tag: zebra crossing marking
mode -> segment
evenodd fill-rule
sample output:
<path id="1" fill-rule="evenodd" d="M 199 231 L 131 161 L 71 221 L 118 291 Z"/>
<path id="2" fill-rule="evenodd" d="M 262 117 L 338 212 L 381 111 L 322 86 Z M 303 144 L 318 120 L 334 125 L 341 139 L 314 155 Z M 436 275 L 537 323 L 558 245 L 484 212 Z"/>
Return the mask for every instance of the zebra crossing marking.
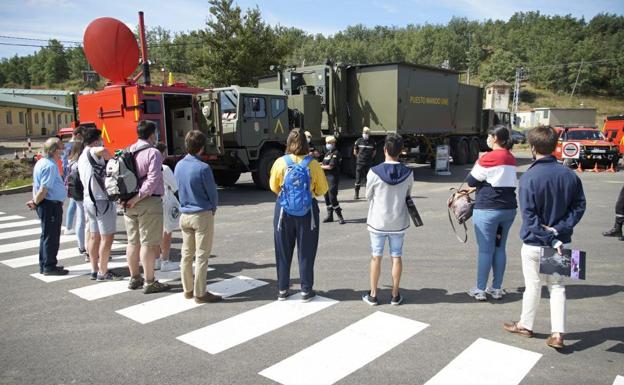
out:
<path id="1" fill-rule="evenodd" d="M 0 222 L 10 221 L 13 220 L 26 219 L 22 216 L 16 215 L 10 215 L 12 216 L 0 217 Z M 4 214 L 3 212 L 2 214 Z"/>
<path id="2" fill-rule="evenodd" d="M 123 280 L 117 281 L 111 281 L 100 283 L 90 285 L 70 290 L 69 292 L 88 301 L 92 301 L 131 291 L 128 286 L 129 277 L 125 277 Z M 161 282 L 168 282 L 180 278 L 180 271 L 178 270 L 165 272 L 155 271 L 155 278 Z"/>
<path id="3" fill-rule="evenodd" d="M 262 371 L 258 374 L 284 385 L 328 385 L 333 384 L 343 378 L 374 360 L 423 330 L 430 325 L 418 321 L 378 311 L 350 325 L 338 332 Z"/>
<path id="4" fill-rule="evenodd" d="M 617 375 L 613 383 L 613 385 L 624 385 L 624 377 L 619 375 Z"/>
<path id="5" fill-rule="evenodd" d="M 34 235 L 40 235 L 41 233 L 41 228 L 28 228 L 30 229 L 26 229 L 0 233 L 0 240 L 10 239 L 15 238 Z M 39 240 L 36 241 L 39 242 Z"/>
<path id="6" fill-rule="evenodd" d="M 211 354 L 216 354 L 253 339 L 268 333 L 281 327 L 322 310 L 339 302 L 329 298 L 318 296 L 312 301 L 307 303 L 302 303 L 300 294 L 290 296 L 286 301 L 275 301 L 205 327 L 177 337 L 181 341 Z"/>
<path id="7" fill-rule="evenodd" d="M 184 293 L 177 293 L 115 311 L 117 313 L 142 324 L 146 324 L 160 319 L 186 311 L 203 305 L 191 300 L 184 298 Z M 243 276 L 238 276 L 207 285 L 207 290 L 214 294 L 226 297 L 232 296 L 267 284 L 266 282 Z"/>
<path id="8" fill-rule="evenodd" d="M 13 243 L 2 245 L 0 245 L 0 254 L 18 251 L 25 249 L 34 248 L 38 248 L 40 243 L 40 239 L 30 240 L 21 242 Z M 60 244 L 65 243 L 76 240 L 76 235 L 62 235 L 60 238 Z"/>
<path id="9" fill-rule="evenodd" d="M 25 221 L 20 221 L 5 223 L 0 224 L 0 229 L 14 228 L 35 225 L 40 225 L 40 220 L 27 220 Z"/>
<path id="10" fill-rule="evenodd" d="M 66 275 L 60 276 L 47 276 L 40 273 L 35 273 L 29 275 L 40 280 L 44 282 L 48 283 L 74 278 L 80 276 L 87 275 L 91 273 L 91 265 L 92 264 L 88 263 L 81 264 L 72 266 L 65 267 L 70 272 Z M 109 270 L 117 268 L 126 267 L 127 265 L 125 255 L 120 257 L 112 258 L 111 259 L 108 264 Z M 122 262 L 118 260 L 122 258 L 124 259 Z"/>
<path id="11" fill-rule="evenodd" d="M 32 255 L 4 260 L 0 262 L 1 263 L 13 268 L 17 268 L 39 264 L 39 258 L 38 254 L 34 254 L 36 255 Z M 60 250 L 57 256 L 57 260 L 62 260 L 82 256 L 82 255 L 79 251 L 72 247 L 72 248 Z M 128 245 L 120 243 L 113 243 L 110 250 L 116 250 L 123 249 Z"/>
<path id="12" fill-rule="evenodd" d="M 464 385 L 516 385 L 520 383 L 541 357 L 541 354 L 481 338 L 479 338 L 428 381 L 425 385 L 440 385 L 460 383 Z M 483 364 L 483 357 L 487 357 L 487 365 Z"/>

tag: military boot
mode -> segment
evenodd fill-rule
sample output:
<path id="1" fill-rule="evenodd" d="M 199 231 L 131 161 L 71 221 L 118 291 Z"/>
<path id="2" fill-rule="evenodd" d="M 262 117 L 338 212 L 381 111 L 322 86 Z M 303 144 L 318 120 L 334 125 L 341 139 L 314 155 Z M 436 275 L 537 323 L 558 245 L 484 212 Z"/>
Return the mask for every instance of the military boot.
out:
<path id="1" fill-rule="evenodd" d="M 612 237 L 620 237 L 620 240 L 622 240 L 622 227 L 624 223 L 624 217 L 622 216 L 617 216 L 616 215 L 614 227 L 609 230 L 602 233 L 603 236 Z"/>
<path id="2" fill-rule="evenodd" d="M 342 211 L 340 207 L 339 207 L 335 209 L 335 211 L 339 221 L 339 225 L 340 223 L 341 225 L 346 223 L 342 215 Z"/>
<path id="3" fill-rule="evenodd" d="M 333 216 L 333 208 L 329 207 L 327 209 L 327 216 L 323 221 L 323 223 L 333 222 L 334 221 Z"/>
<path id="4" fill-rule="evenodd" d="M 358 186 L 356 186 L 355 189 L 354 199 L 357 200 L 359 199 L 359 191 L 360 187 Z"/>

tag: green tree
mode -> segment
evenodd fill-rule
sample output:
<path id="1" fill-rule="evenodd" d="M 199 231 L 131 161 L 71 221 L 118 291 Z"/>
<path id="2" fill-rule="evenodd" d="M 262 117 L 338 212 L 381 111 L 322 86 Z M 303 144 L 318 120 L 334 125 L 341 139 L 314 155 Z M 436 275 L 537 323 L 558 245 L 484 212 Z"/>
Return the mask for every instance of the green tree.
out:
<path id="1" fill-rule="evenodd" d="M 68 79 L 69 71 L 65 54 L 64 48 L 58 40 L 53 39 L 48 42 L 46 59 L 45 62 L 45 80 L 48 85 L 62 82 Z"/>

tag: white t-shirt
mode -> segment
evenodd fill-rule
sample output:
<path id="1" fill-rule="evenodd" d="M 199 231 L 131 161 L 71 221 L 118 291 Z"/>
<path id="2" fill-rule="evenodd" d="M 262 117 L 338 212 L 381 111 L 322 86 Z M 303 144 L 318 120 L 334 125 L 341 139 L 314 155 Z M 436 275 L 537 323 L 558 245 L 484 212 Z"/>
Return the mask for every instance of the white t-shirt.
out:
<path id="1" fill-rule="evenodd" d="M 163 206 L 164 224 L 164 230 L 169 233 L 179 229 L 180 205 L 174 194 L 178 191 L 178 186 L 173 171 L 166 165 L 162 166 L 164 186 Z"/>
<path id="2" fill-rule="evenodd" d="M 90 151 L 91 155 L 96 161 L 98 164 L 105 165 L 105 160 L 97 155 L 95 154 L 101 151 L 103 147 L 92 147 L 86 146 L 83 151 L 78 160 L 78 170 L 80 177 L 80 179 L 84 187 L 84 201 L 88 202 L 92 202 L 89 191 L 89 182 L 90 184 L 91 190 L 96 200 L 109 200 L 106 194 L 96 181 L 94 177 L 92 179 L 93 169 L 87 155 L 87 151 Z"/>

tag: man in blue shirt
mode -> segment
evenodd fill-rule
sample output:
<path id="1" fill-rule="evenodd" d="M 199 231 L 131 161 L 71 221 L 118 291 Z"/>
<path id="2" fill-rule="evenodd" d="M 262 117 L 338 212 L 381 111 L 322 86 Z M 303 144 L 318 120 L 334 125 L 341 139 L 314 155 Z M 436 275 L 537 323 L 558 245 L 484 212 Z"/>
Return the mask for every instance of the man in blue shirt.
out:
<path id="1" fill-rule="evenodd" d="M 549 257 L 556 252 L 562 256 L 564 245 L 570 243 L 574 228 L 582 218 L 586 207 L 586 202 L 581 181 L 569 168 L 558 164 L 552 153 L 555 149 L 558 139 L 555 130 L 550 127 L 538 127 L 529 132 L 528 141 L 537 159 L 522 176 L 519 183 L 519 199 L 523 224 L 520 233 L 523 243 L 521 252 L 522 266 L 526 289 L 523 295 L 522 312 L 519 322 L 504 323 L 504 330 L 527 337 L 533 337 L 533 326 L 539 304 L 541 293 L 541 279 L 547 281 L 550 297 L 551 334 L 547 341 L 548 346 L 558 349 L 564 348 L 565 316 L 565 287 L 563 283 L 563 277 L 557 274 L 544 276 L 539 276 L 540 256 Z"/>
<path id="2" fill-rule="evenodd" d="M 67 196 L 67 192 L 59 171 L 57 163 L 61 156 L 63 149 L 61 141 L 57 138 L 49 138 L 44 145 L 45 156 L 36 163 L 33 172 L 33 199 L 26 203 L 31 210 L 36 210 L 41 222 L 41 231 L 39 254 L 39 271 L 45 275 L 65 275 L 69 272 L 61 266 L 57 266 L 57 257 L 60 241 L 63 209 L 62 211 L 63 201 Z"/>
<path id="3" fill-rule="evenodd" d="M 214 229 L 214 217 L 218 204 L 218 195 L 216 185 L 211 168 L 208 164 L 202 161 L 200 157 L 203 152 L 206 140 L 205 135 L 200 131 L 195 130 L 189 132 L 185 138 L 185 142 L 188 154 L 176 165 L 174 174 L 177 181 L 181 215 L 180 220 L 180 227 L 183 239 L 181 265 L 181 275 L 185 298 L 190 299 L 195 298 L 196 303 L 217 302 L 223 298 L 206 291 L 206 286 L 208 262 L 212 246 Z M 195 276 L 193 280 L 192 264 L 196 256 Z"/>

